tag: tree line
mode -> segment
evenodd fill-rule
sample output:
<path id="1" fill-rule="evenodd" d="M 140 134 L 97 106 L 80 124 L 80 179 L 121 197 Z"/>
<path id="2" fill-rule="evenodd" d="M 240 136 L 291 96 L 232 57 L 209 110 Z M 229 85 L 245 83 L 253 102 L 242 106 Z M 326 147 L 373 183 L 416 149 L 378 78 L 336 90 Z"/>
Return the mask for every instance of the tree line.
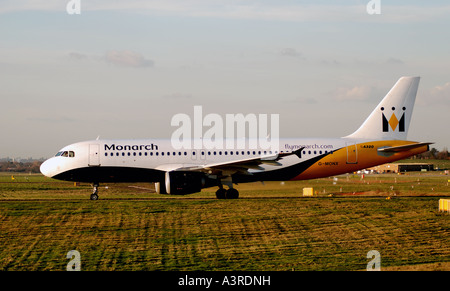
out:
<path id="1" fill-rule="evenodd" d="M 444 160 L 448 160 L 450 159 L 450 155 L 447 148 L 446 147 L 441 151 L 439 151 L 435 148 L 431 148 L 430 151 L 417 155 L 411 158 L 418 159 L 431 159 Z"/>
<path id="2" fill-rule="evenodd" d="M 5 162 L 0 162 L 0 172 L 9 172 L 30 173 L 40 173 L 39 169 L 41 164 L 42 164 L 42 161 L 24 162 L 16 162 L 9 161 Z"/>

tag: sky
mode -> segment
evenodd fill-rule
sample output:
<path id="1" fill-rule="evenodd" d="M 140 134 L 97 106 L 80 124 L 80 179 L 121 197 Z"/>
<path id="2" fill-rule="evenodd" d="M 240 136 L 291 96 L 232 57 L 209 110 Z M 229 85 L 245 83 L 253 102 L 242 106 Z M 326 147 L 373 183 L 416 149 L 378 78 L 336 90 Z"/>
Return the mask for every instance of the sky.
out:
<path id="1" fill-rule="evenodd" d="M 357 129 L 401 76 L 420 76 L 421 80 L 408 136 L 408 140 L 433 142 L 438 151 L 450 146 L 450 30 L 450 1 L 373 1 L 370 7 L 380 14 L 368 13 L 369 0 L 306 1 L 282 0 L 273 1 L 233 0 L 128 0 L 71 0 L 79 3 L 80 14 L 68 14 L 69 0 L 0 0 L 0 157 L 50 157 L 67 144 L 98 138 L 111 139 L 170 138 L 176 127 L 171 126 L 171 118 L 180 112 L 193 116 L 194 106 L 202 106 L 202 114 L 279 114 L 280 137 L 339 137 L 348 135 Z"/>

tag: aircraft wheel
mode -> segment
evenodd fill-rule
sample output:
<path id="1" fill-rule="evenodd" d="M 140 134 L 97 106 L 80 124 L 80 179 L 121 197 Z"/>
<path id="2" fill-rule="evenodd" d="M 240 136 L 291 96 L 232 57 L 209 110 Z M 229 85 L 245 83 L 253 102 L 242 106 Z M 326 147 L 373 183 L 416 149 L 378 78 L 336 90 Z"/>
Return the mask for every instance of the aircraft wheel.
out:
<path id="1" fill-rule="evenodd" d="M 239 197 L 239 193 L 238 190 L 234 189 L 235 188 L 231 188 L 226 191 L 226 198 L 229 199 L 237 199 Z"/>
<path id="2" fill-rule="evenodd" d="M 99 184 L 97 183 L 93 183 L 93 192 L 90 197 L 91 200 L 98 200 L 98 190 Z"/>
<path id="3" fill-rule="evenodd" d="M 227 198 L 226 196 L 226 192 L 228 191 L 224 190 L 226 189 L 220 188 L 216 191 L 216 197 L 219 199 L 225 199 Z"/>

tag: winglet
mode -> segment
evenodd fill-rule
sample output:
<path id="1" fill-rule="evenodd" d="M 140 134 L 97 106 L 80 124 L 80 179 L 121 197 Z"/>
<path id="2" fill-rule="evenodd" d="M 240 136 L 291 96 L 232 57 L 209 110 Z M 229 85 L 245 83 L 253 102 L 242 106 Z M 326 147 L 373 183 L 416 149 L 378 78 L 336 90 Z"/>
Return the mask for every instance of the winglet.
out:
<path id="1" fill-rule="evenodd" d="M 292 152 L 284 153 L 279 153 L 278 155 L 279 157 L 283 157 L 292 155 L 296 155 L 298 158 L 302 158 L 301 157 L 302 152 L 305 147 L 301 147 L 303 148 L 300 148 Z"/>

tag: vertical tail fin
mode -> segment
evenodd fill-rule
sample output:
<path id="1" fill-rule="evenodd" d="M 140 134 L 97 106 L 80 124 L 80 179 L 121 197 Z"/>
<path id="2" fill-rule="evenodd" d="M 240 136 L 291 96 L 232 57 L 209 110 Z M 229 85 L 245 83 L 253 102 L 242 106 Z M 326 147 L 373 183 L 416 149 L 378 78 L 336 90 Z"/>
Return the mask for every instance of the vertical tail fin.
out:
<path id="1" fill-rule="evenodd" d="M 360 127 L 360 128 L 345 138 L 378 139 L 406 140 L 415 100 L 419 83 L 420 77 L 401 77 Z"/>

